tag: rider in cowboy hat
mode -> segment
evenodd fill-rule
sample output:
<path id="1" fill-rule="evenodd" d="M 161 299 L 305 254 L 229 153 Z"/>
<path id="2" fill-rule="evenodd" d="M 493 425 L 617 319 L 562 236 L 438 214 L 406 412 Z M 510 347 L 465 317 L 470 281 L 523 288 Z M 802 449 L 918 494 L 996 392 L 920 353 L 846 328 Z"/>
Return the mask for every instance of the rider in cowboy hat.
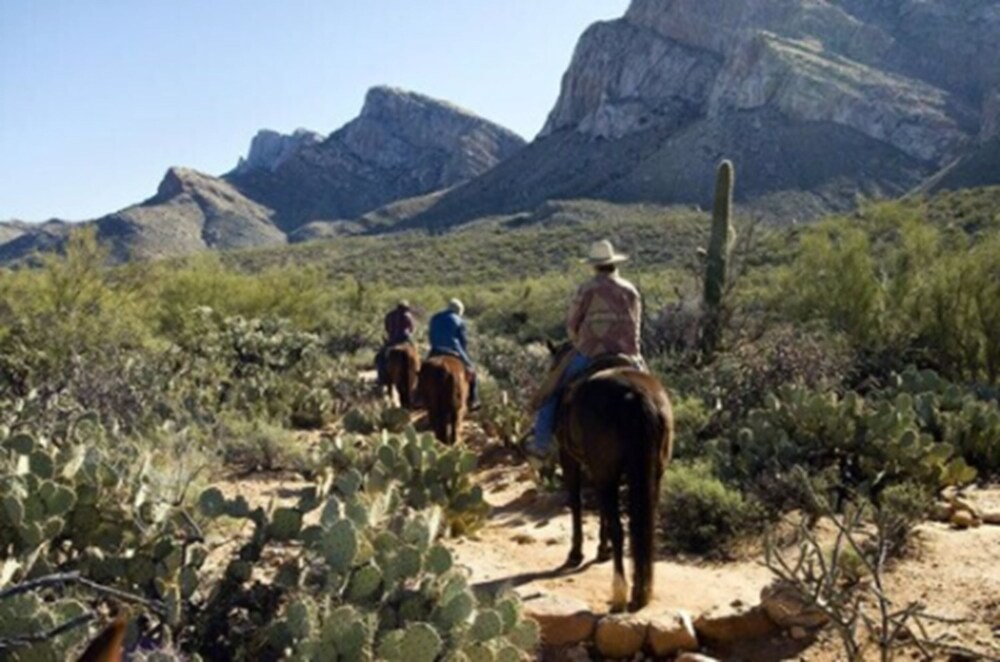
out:
<path id="1" fill-rule="evenodd" d="M 618 265 L 628 260 L 627 256 L 616 252 L 610 241 L 594 242 L 585 261 L 595 269 L 595 275 L 578 289 L 567 315 L 567 330 L 574 349 L 560 365 L 561 371 L 556 371 L 554 383 L 544 386 L 536 398 L 537 413 L 532 436 L 524 448 L 529 454 L 543 459 L 548 457 L 554 449 L 553 440 L 560 387 L 584 373 L 593 360 L 604 355 L 621 355 L 631 358 L 637 366 L 643 366 L 640 348 L 641 300 L 637 288 L 618 274 Z"/>

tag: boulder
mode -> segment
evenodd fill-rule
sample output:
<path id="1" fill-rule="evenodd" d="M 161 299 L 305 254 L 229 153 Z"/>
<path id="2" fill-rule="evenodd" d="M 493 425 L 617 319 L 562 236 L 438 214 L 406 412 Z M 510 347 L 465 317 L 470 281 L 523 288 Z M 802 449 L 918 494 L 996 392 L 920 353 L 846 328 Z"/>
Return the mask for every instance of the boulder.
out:
<path id="1" fill-rule="evenodd" d="M 682 654 L 675 659 L 675 662 L 719 662 L 716 658 L 696 653 L 687 652 Z"/>
<path id="2" fill-rule="evenodd" d="M 982 523 L 978 517 L 972 512 L 962 509 L 964 510 L 956 510 L 952 515 L 950 522 L 953 527 L 959 529 L 963 529 L 979 527 Z"/>
<path id="3" fill-rule="evenodd" d="M 783 582 L 775 582 L 763 589 L 761 593 L 761 606 L 771 620 L 782 629 L 788 629 L 797 627 L 806 628 L 813 628 L 820 627 L 828 623 L 829 619 L 825 613 L 810 603 L 795 587 Z"/>
<path id="4" fill-rule="evenodd" d="M 614 614 L 603 617 L 597 625 L 595 637 L 595 644 L 602 657 L 616 659 L 630 658 L 641 650 L 646 639 L 648 627 L 647 621 L 637 614 Z"/>
<path id="5" fill-rule="evenodd" d="M 682 610 L 674 614 L 657 615 L 650 618 L 648 623 L 647 646 L 650 652 L 657 657 L 667 657 L 682 652 L 695 651 L 699 648 L 697 636 L 690 614 Z"/>
<path id="6" fill-rule="evenodd" d="M 547 595 L 525 603 L 525 615 L 539 623 L 543 644 L 550 647 L 570 646 L 590 640 L 594 632 L 598 617 L 591 612 L 587 604 L 570 598 Z"/>
<path id="7" fill-rule="evenodd" d="M 717 644 L 724 644 L 767 637 L 778 632 L 779 628 L 762 607 L 747 608 L 741 603 L 717 608 L 699 617 L 694 624 L 699 641 Z"/>

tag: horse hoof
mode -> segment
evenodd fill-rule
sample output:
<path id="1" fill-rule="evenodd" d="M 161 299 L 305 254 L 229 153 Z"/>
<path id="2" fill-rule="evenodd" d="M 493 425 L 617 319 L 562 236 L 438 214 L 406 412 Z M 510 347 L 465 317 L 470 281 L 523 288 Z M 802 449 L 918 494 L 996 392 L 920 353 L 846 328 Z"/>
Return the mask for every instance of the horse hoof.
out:
<path id="1" fill-rule="evenodd" d="M 629 602 L 627 608 L 628 612 L 633 613 L 638 612 L 645 608 L 646 605 L 638 603 L 638 602 L 634 600 Z"/>
<path id="2" fill-rule="evenodd" d="M 584 559 L 582 553 L 571 553 L 564 564 L 563 568 L 570 569 L 577 568 L 582 565 Z"/>

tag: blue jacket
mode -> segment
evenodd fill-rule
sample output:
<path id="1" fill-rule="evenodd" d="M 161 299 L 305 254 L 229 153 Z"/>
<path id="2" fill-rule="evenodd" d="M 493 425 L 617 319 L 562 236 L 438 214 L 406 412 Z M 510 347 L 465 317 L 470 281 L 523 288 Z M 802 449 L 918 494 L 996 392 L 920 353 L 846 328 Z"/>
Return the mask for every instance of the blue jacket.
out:
<path id="1" fill-rule="evenodd" d="M 449 310 L 445 310 L 434 315 L 430 321 L 429 336 L 431 347 L 431 354 L 449 354 L 459 357 L 468 366 L 472 367 L 472 362 L 467 352 L 467 339 L 465 322 L 460 316 Z"/>

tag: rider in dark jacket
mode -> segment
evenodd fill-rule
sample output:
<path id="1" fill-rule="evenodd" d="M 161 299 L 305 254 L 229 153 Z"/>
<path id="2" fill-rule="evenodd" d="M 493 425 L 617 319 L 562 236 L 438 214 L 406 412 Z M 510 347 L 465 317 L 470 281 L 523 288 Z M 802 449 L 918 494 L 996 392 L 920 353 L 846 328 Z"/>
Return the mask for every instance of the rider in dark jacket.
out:
<path id="1" fill-rule="evenodd" d="M 415 320 L 409 302 L 405 300 L 401 300 L 396 307 L 385 316 L 384 320 L 385 340 L 382 347 L 376 357 L 376 365 L 378 373 L 378 380 L 381 385 L 385 385 L 387 381 L 386 368 L 386 357 L 388 349 L 400 344 L 412 342 L 412 338 L 415 328 Z"/>

